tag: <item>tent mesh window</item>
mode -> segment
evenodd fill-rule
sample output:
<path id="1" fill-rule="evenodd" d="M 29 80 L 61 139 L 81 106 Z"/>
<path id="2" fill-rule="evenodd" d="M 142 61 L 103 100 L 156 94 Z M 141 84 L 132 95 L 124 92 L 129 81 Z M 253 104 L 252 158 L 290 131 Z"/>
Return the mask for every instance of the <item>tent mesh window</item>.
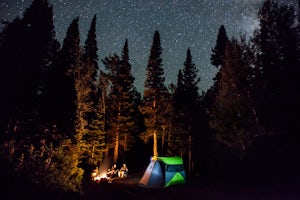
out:
<path id="1" fill-rule="evenodd" d="M 185 171 L 184 170 L 183 165 L 169 165 L 168 164 L 167 169 L 166 171 L 171 172 Z"/>

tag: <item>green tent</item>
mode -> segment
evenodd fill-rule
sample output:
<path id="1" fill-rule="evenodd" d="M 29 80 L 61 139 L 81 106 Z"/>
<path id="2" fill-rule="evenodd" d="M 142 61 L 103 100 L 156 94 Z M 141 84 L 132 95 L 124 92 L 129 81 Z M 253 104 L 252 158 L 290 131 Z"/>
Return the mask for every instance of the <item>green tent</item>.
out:
<path id="1" fill-rule="evenodd" d="M 183 184 L 186 182 L 186 174 L 184 168 L 183 161 L 181 157 L 158 157 L 154 158 L 151 158 L 151 160 L 144 174 L 138 183 L 144 186 L 151 187 L 167 187 L 172 185 Z"/>

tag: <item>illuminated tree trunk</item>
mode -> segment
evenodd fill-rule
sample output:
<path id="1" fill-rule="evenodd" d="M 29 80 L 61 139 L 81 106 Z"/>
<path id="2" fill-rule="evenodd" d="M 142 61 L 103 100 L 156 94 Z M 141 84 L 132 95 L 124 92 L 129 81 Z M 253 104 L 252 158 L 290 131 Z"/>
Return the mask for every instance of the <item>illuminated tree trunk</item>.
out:
<path id="1" fill-rule="evenodd" d="M 120 128 L 120 118 L 121 112 L 120 114 L 121 110 L 121 104 L 119 101 L 118 108 L 117 124 L 115 139 L 114 154 L 114 163 L 117 163 L 118 157 L 119 142 Z"/>
<path id="2" fill-rule="evenodd" d="M 127 133 L 124 138 L 124 151 L 127 151 Z"/>
<path id="3" fill-rule="evenodd" d="M 156 157 L 158 156 L 157 145 L 157 132 L 158 131 L 154 130 L 153 135 L 153 156 Z"/>
<path id="4" fill-rule="evenodd" d="M 94 158 L 95 146 L 95 142 L 93 142 L 92 151 L 91 158 Z"/>
<path id="5" fill-rule="evenodd" d="M 165 135 L 165 129 L 166 129 L 164 125 L 163 125 L 162 129 L 163 128 L 162 136 L 161 147 L 161 154 L 163 157 L 164 153 L 164 149 Z"/>
<path id="6" fill-rule="evenodd" d="M 119 141 L 119 130 L 117 130 L 116 135 L 115 141 L 114 154 L 114 160 L 113 158 L 115 164 L 116 162 L 117 164 L 118 155 Z"/>
<path id="7" fill-rule="evenodd" d="M 106 93 L 106 89 L 107 85 L 106 81 L 102 81 L 101 84 L 100 89 L 101 87 L 102 94 L 101 98 L 102 102 L 102 110 L 104 118 L 103 121 L 104 121 L 103 124 L 102 130 L 105 131 L 107 130 L 105 130 L 106 120 L 106 105 L 105 98 L 107 94 Z M 108 156 L 109 148 L 107 143 L 104 151 L 105 153 L 104 158 L 107 158 Z M 103 76 L 103 74 L 101 71 L 101 75 Z"/>
<path id="8" fill-rule="evenodd" d="M 156 157 L 158 156 L 157 145 L 157 134 L 156 127 L 154 127 L 153 135 L 153 156 Z M 153 103 L 153 108 L 154 112 L 155 112 L 153 118 L 154 116 L 154 126 L 156 125 L 156 116 L 157 118 L 156 114 L 156 110 L 155 110 L 156 108 L 156 100 L 154 100 Z"/>

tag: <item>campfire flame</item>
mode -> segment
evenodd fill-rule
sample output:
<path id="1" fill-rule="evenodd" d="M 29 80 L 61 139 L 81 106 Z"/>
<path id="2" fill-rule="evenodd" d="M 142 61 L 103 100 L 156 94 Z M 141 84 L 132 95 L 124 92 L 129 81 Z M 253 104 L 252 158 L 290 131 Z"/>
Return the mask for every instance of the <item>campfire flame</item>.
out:
<path id="1" fill-rule="evenodd" d="M 94 177 L 94 181 L 99 181 L 104 178 L 106 179 L 107 177 L 106 172 L 102 172 Z"/>
<path id="2" fill-rule="evenodd" d="M 107 172 L 109 168 L 109 162 L 108 158 L 105 158 L 97 168 L 91 173 L 91 177 L 93 181 L 95 181 L 100 182 L 102 178 L 103 179 L 107 179 L 108 178 L 107 176 Z"/>

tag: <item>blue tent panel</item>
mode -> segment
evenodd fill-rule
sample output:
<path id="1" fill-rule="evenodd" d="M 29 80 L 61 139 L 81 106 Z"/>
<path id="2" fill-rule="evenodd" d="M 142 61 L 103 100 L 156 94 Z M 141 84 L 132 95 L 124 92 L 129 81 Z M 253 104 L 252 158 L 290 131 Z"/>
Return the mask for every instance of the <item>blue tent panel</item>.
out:
<path id="1" fill-rule="evenodd" d="M 149 180 L 148 185 L 153 186 L 163 186 L 164 184 L 164 179 L 162 170 L 160 165 L 159 162 L 155 162 L 151 175 Z"/>

